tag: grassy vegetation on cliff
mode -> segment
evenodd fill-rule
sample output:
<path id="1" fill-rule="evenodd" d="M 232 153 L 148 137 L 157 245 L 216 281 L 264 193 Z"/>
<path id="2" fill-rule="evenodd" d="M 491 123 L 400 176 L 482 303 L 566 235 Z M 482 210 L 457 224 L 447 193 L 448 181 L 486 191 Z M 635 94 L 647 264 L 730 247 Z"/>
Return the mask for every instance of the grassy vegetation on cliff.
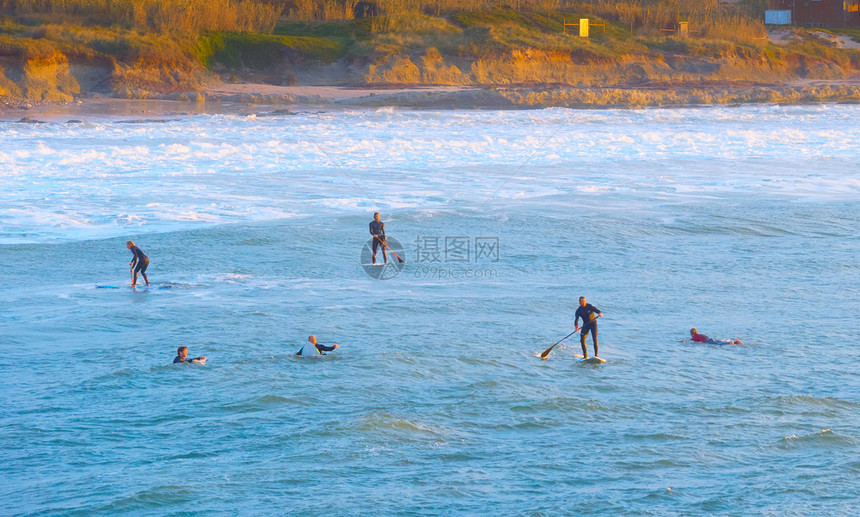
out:
<path id="1" fill-rule="evenodd" d="M 832 48 L 832 43 L 811 33 L 788 45 L 771 45 L 761 21 L 765 0 L 744 0 L 729 4 L 715 0 L 627 0 L 594 2 L 587 0 L 378 0 L 359 6 L 358 0 L 0 0 L 0 94 L 67 98 L 76 93 L 76 85 L 130 95 L 197 89 L 213 71 L 225 76 L 280 83 L 306 82 L 343 83 L 379 82 L 398 83 L 505 85 L 544 83 L 607 86 L 725 82 L 775 82 L 802 77 L 839 78 L 860 67 L 860 51 Z M 593 27 L 589 39 L 564 32 L 564 22 L 575 23 L 582 17 L 604 27 Z M 42 79 L 56 73 L 65 87 L 55 95 Z M 689 35 L 676 34 L 680 21 L 689 22 Z M 358 11 L 372 16 L 354 18 Z"/>
<path id="2" fill-rule="evenodd" d="M 346 46 L 342 38 L 321 38 L 317 37 L 225 32 L 210 32 L 197 39 L 197 57 L 207 66 L 212 66 L 216 63 L 235 69 L 246 67 L 261 69 L 272 65 L 272 61 L 288 49 L 299 55 L 324 62 L 332 62 L 343 56 Z"/>
<path id="3" fill-rule="evenodd" d="M 203 31 L 214 30 L 270 33 L 281 11 L 271 3 L 251 0 L 31 0 L 0 0 L 0 13 L 30 23 L 56 23 L 74 25 L 118 26 L 139 31 L 195 35 Z"/>

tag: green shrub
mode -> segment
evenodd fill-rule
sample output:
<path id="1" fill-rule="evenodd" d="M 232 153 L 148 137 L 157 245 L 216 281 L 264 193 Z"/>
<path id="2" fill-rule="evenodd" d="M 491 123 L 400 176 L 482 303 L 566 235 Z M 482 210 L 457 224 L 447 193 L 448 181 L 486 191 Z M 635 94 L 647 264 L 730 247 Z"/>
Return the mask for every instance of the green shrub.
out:
<path id="1" fill-rule="evenodd" d="M 243 66 L 254 68 L 264 68 L 288 51 L 294 51 L 306 57 L 326 62 L 333 62 L 345 54 L 345 45 L 341 41 L 317 37 L 273 35 L 223 32 L 212 32 L 198 39 L 194 50 L 199 60 L 209 68 L 218 62 L 229 68 L 239 68 Z"/>

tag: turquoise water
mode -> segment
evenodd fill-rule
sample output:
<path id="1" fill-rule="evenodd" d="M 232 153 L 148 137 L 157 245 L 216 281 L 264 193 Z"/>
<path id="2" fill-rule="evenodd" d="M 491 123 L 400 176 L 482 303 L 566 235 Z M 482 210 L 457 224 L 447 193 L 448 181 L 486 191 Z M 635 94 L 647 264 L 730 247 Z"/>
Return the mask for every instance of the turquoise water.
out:
<path id="1" fill-rule="evenodd" d="M 418 112 L 392 110 L 320 113 L 186 116 L 140 121 L 111 117 L 41 124 L 0 123 L 0 379 L 0 513 L 11 515 L 96 514 L 494 515 L 703 514 L 845 515 L 856 511 L 860 469 L 860 407 L 856 317 L 860 304 L 857 230 L 860 219 L 860 106 L 766 107 L 624 111 Z M 389 235 L 402 242 L 406 267 L 388 280 L 374 280 L 363 269 L 361 253 L 373 211 L 381 210 Z M 575 335 L 541 361 L 538 354 L 573 329 L 573 313 L 580 294 L 600 308 L 601 366 L 580 364 Z M 151 258 L 150 279 L 173 289 L 130 290 L 127 239 L 134 239 Z M 293 356 L 309 334 L 341 347 L 323 358 L 303 359 Z M 691 325 L 716 338 L 743 338 L 744 346 L 709 346 L 685 342 Z M 208 358 L 206 366 L 169 364 L 181 344 Z"/>

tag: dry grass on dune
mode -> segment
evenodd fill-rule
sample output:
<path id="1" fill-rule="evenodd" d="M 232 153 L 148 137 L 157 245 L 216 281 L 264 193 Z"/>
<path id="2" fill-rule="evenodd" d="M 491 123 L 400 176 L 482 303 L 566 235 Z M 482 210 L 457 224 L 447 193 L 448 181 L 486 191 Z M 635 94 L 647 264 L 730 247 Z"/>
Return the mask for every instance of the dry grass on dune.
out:
<path id="1" fill-rule="evenodd" d="M 0 94 L 66 98 L 76 93 L 75 78 L 83 91 L 108 91 L 130 95 L 197 90 L 214 72 L 225 78 L 285 84 L 399 83 L 406 84 L 505 86 L 545 84 L 597 87 L 734 83 L 774 83 L 797 79 L 838 79 L 860 68 L 860 50 L 836 49 L 808 38 L 780 47 L 770 44 L 761 21 L 762 0 L 741 0 L 728 6 L 718 0 L 371 0 L 377 10 L 372 17 L 354 19 L 359 0 L 0 0 Z M 584 17 L 606 25 L 585 39 L 563 32 L 564 24 Z M 689 22 L 689 35 L 674 34 L 679 21 Z M 85 77 L 79 72 L 87 67 L 95 71 Z M 624 101 L 634 105 L 645 101 L 634 98 Z"/>
<path id="2" fill-rule="evenodd" d="M 84 25 L 121 26 L 147 32 L 194 34 L 210 30 L 271 33 L 281 10 L 270 3 L 251 0 L 37 0 L 0 0 L 0 12 L 17 17 L 36 17 L 59 23 L 78 22 Z"/>
<path id="3" fill-rule="evenodd" d="M 173 32 L 189 34 L 212 30 L 225 31 L 271 33 L 279 19 L 294 21 L 340 21 L 352 19 L 359 0 L 0 0 L 0 12 L 21 16 L 53 17 L 55 22 L 76 19 L 86 24 L 119 25 L 144 31 Z M 425 15 L 446 17 L 465 12 L 484 12 L 495 9 L 503 9 L 517 13 L 541 13 L 550 18 L 553 14 L 574 16 L 583 15 L 607 20 L 638 31 L 653 31 L 674 26 L 679 20 L 688 21 L 692 30 L 708 37 L 725 37 L 747 41 L 764 36 L 759 0 L 745 0 L 728 8 L 716 0 L 698 0 L 694 2 L 679 0 L 629 0 L 613 2 L 582 0 L 372 0 L 377 9 L 373 22 L 376 33 L 397 30 L 389 24 L 411 19 L 418 15 Z"/>

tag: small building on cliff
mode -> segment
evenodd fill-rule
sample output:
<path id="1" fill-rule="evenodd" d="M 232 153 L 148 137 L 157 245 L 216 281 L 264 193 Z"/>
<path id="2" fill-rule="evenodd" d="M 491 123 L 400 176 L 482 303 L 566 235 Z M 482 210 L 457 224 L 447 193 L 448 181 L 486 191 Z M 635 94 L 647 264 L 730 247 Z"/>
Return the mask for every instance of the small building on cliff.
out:
<path id="1" fill-rule="evenodd" d="M 769 10 L 786 10 L 791 11 L 791 24 L 800 26 L 823 27 L 860 27 L 860 0 L 769 0 Z"/>

